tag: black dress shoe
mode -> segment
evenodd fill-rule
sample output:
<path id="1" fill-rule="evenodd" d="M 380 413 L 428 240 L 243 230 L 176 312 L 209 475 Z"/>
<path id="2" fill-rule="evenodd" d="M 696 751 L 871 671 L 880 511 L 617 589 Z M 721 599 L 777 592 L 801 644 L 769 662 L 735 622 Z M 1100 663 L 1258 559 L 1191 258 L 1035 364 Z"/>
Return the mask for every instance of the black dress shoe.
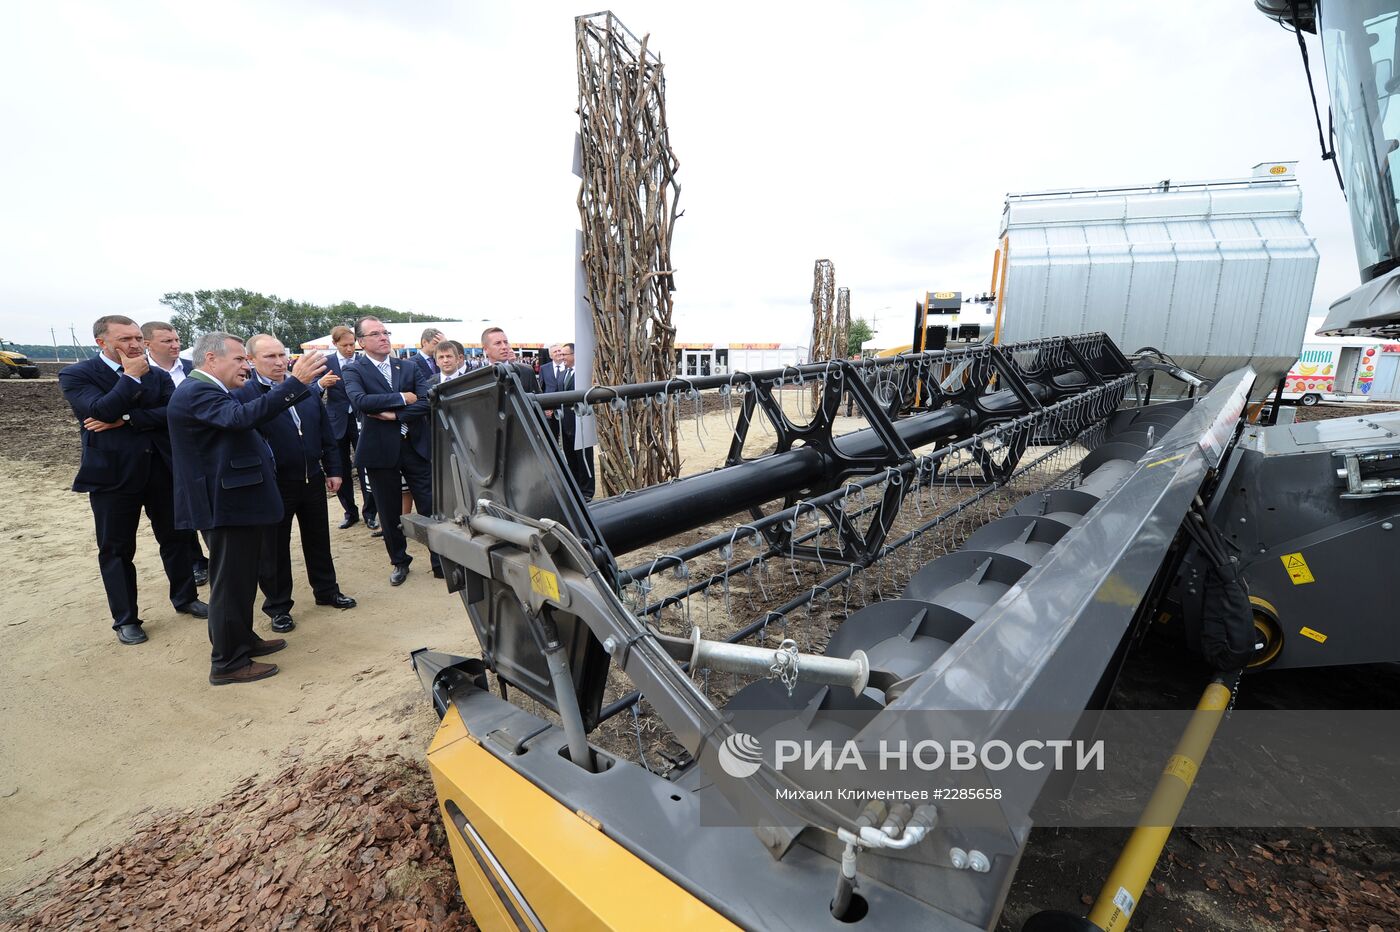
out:
<path id="1" fill-rule="evenodd" d="M 193 578 L 196 586 L 202 586 L 208 584 L 209 578 L 209 574 L 207 568 L 203 569 L 195 569 L 193 573 Z"/>
<path id="2" fill-rule="evenodd" d="M 402 565 L 396 565 L 390 579 L 391 586 L 399 586 L 405 581 L 409 573 L 409 566 L 406 564 Z"/>
<path id="3" fill-rule="evenodd" d="M 273 615 L 271 623 L 271 630 L 278 633 L 285 633 L 294 630 L 295 624 L 291 615 L 284 613 L 283 614 Z"/>
<path id="4" fill-rule="evenodd" d="M 133 645 L 146 642 L 148 638 L 144 633 L 140 624 L 125 624 L 116 628 L 116 633 L 120 642 L 125 645 Z"/>
<path id="5" fill-rule="evenodd" d="M 377 516 L 365 516 L 365 522 L 367 527 L 372 530 L 378 530 L 380 526 Z"/>
<path id="6" fill-rule="evenodd" d="M 204 619 L 208 618 L 209 612 L 208 605 L 202 601 L 197 599 L 176 608 L 177 613 L 188 614 L 198 618 Z"/>
<path id="7" fill-rule="evenodd" d="M 338 525 L 338 529 L 347 529 L 355 525 L 359 520 L 359 515 L 346 515 L 341 523 Z"/>
<path id="8" fill-rule="evenodd" d="M 356 607 L 357 603 L 355 599 L 338 592 L 333 598 L 327 599 L 316 599 L 316 605 L 329 606 L 344 610 Z"/>

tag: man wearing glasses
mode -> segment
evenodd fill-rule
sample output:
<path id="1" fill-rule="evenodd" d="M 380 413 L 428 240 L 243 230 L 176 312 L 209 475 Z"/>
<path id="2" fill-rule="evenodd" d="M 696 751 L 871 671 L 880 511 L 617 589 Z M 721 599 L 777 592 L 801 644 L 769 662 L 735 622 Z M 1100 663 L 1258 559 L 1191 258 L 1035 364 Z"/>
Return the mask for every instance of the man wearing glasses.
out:
<path id="1" fill-rule="evenodd" d="M 399 522 L 403 507 L 400 490 L 406 486 L 418 514 L 432 514 L 431 450 L 428 421 L 430 384 L 422 379 L 418 365 L 394 357 L 389 330 L 374 316 L 357 320 L 354 332 L 365 358 L 342 371 L 347 397 L 364 421 L 356 450 L 356 461 L 366 469 L 372 494 L 378 506 L 383 538 L 393 569 L 389 582 L 394 586 L 401 585 L 407 577 L 412 559 L 407 553 L 405 536 Z M 437 554 L 430 554 L 435 577 L 443 575 Z"/>

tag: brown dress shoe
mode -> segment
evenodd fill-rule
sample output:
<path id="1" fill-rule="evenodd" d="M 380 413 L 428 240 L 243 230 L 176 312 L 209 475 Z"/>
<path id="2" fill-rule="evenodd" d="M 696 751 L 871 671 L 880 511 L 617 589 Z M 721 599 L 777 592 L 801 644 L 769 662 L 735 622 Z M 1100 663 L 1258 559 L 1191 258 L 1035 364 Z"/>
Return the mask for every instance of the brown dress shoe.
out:
<path id="1" fill-rule="evenodd" d="M 259 657 L 274 653 L 286 648 L 287 640 L 280 638 L 258 640 L 250 651 L 250 657 Z"/>
<path id="2" fill-rule="evenodd" d="M 278 673 L 278 667 L 274 664 L 268 664 L 255 661 L 248 665 L 230 673 L 218 674 L 211 673 L 209 680 L 210 684 L 216 686 L 251 682 L 269 677 Z"/>

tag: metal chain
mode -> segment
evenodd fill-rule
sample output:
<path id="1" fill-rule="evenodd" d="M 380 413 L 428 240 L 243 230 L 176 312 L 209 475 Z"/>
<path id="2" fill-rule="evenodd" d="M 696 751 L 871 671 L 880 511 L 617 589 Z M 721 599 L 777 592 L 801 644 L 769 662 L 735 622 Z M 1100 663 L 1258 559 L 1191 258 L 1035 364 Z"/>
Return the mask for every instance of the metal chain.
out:
<path id="1" fill-rule="evenodd" d="M 793 694 L 798 678 L 798 672 L 799 652 L 795 641 L 789 638 L 783 640 L 774 653 L 774 658 L 769 669 L 770 676 L 779 680 L 787 690 L 789 697 Z"/>

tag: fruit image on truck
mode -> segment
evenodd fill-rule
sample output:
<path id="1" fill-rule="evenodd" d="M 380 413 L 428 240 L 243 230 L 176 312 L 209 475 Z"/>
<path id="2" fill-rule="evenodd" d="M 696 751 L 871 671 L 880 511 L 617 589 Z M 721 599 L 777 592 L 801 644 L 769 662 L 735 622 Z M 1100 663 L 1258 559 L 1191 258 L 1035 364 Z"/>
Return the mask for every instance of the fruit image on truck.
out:
<path id="1" fill-rule="evenodd" d="M 1369 401 L 1376 376 L 1376 368 L 1382 353 L 1400 351 L 1400 344 L 1375 343 L 1374 338 L 1339 337 L 1331 338 L 1318 337 L 1304 344 L 1299 358 L 1285 377 L 1283 400 L 1311 406 L 1323 401 Z M 1310 319 L 1309 333 L 1316 329 Z"/>

